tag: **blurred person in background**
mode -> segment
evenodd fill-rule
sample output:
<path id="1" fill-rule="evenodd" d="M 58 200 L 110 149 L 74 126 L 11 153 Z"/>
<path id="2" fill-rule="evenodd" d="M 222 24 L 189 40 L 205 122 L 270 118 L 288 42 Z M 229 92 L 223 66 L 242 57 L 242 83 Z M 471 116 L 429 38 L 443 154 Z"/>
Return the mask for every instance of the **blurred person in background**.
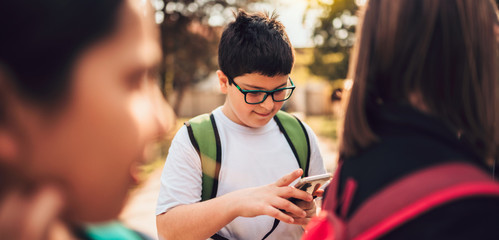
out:
<path id="1" fill-rule="evenodd" d="M 429 168 L 449 164 L 458 164 L 475 168 L 497 189 L 497 183 L 490 180 L 493 176 L 491 165 L 495 150 L 494 127 L 499 121 L 494 118 L 498 105 L 495 96 L 498 66 L 498 45 L 494 31 L 498 24 L 497 5 L 491 0 L 425 0 L 415 1 L 369 0 L 362 11 L 357 41 L 353 54 L 350 75 L 354 82 L 348 101 L 340 150 L 339 170 L 324 199 L 323 211 L 348 224 L 369 200 L 401 179 Z M 414 216 L 406 222 L 384 233 L 382 239 L 499 239 L 499 200 L 497 196 L 474 195 L 452 201 Z M 428 186 L 419 184 L 416 188 L 429 188 L 435 184 L 462 176 L 451 174 L 430 179 Z M 323 231 L 309 226 L 306 239 L 321 239 L 311 237 L 314 231 Z M 398 195 L 388 199 L 394 204 L 407 196 Z M 347 232 L 353 228 L 346 225 Z"/>
<path id="2" fill-rule="evenodd" d="M 122 208 L 129 190 L 138 180 L 139 166 L 145 161 L 149 144 L 157 139 L 165 131 L 166 104 L 157 85 L 156 72 L 161 56 L 158 30 L 153 18 L 153 11 L 148 1 L 130 0 L 103 0 L 43 1 L 18 0 L 0 2 L 0 21 L 2 32 L 0 39 L 0 239 L 93 239 L 101 236 L 118 239 L 141 239 L 140 234 L 125 228 L 112 229 L 102 235 L 85 228 L 87 223 L 96 223 L 116 219 Z"/>

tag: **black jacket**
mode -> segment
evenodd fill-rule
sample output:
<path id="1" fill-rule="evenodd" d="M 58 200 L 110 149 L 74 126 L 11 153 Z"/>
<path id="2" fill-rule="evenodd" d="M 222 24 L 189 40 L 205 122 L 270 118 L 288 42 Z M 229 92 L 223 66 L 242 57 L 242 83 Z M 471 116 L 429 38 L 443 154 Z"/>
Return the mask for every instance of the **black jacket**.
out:
<path id="1" fill-rule="evenodd" d="M 378 108 L 375 114 L 370 114 L 371 124 L 380 141 L 370 147 L 355 157 L 344 159 L 340 175 L 340 183 L 337 194 L 342 193 L 344 184 L 347 178 L 354 178 L 358 185 L 347 215 L 349 218 L 362 203 L 375 193 L 396 180 L 408 174 L 426 167 L 447 162 L 456 162 L 460 161 L 472 163 L 488 171 L 482 160 L 445 125 L 440 121 L 409 107 L 397 106 L 383 106 Z M 499 200 L 495 198 L 477 197 L 453 202 L 425 213 L 385 235 L 382 239 L 499 239 Z"/>

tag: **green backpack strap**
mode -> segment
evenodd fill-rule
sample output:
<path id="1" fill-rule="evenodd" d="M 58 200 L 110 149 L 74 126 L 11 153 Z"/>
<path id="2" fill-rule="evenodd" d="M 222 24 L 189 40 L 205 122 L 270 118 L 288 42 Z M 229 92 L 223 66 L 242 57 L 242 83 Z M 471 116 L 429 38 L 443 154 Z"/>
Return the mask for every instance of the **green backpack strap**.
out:
<path id="1" fill-rule="evenodd" d="M 118 239 L 137 240 L 150 239 L 125 226 L 119 221 L 113 221 L 106 224 L 87 225 L 84 227 L 85 231 L 85 235 L 90 239 L 97 240 L 113 240 Z"/>
<path id="2" fill-rule="evenodd" d="M 286 112 L 279 110 L 274 118 L 280 130 L 284 135 L 293 152 L 297 160 L 299 165 L 303 170 L 303 177 L 308 176 L 310 157 L 310 141 L 306 130 L 303 124 L 299 119 L 292 115 Z"/>
<path id="3" fill-rule="evenodd" d="M 192 144 L 199 154 L 201 161 L 203 174 L 202 175 L 202 188 L 201 201 L 209 200 L 216 197 L 218 185 L 218 180 L 221 163 L 221 148 L 220 139 L 213 114 L 204 114 L 193 118 L 185 123 Z"/>
<path id="4" fill-rule="evenodd" d="M 187 128 L 190 140 L 200 157 L 203 171 L 202 180 L 202 188 L 201 201 L 209 200 L 216 197 L 218 185 L 218 180 L 221 163 L 221 145 L 217 127 L 213 114 L 204 114 L 193 118 L 185 123 Z M 300 167 L 304 172 L 304 177 L 308 176 L 309 163 L 310 159 L 310 144 L 307 132 L 300 120 L 290 114 L 280 110 L 274 117 L 274 118 L 280 130 L 284 135 L 296 158 Z M 272 229 L 267 233 L 263 239 L 267 238 L 275 229 L 279 223 L 279 220 L 275 219 Z M 211 237 L 214 239 L 226 239 L 216 234 Z"/>
<path id="5" fill-rule="evenodd" d="M 190 140 L 200 157 L 203 171 L 202 180 L 202 189 L 201 200 L 205 201 L 216 197 L 218 185 L 218 179 L 221 163 L 221 146 L 219 134 L 213 114 L 203 114 L 189 120 L 185 124 L 187 128 Z M 310 156 L 310 141 L 306 130 L 302 122 L 292 115 L 283 111 L 279 111 L 274 118 L 280 130 L 284 135 L 293 152 L 294 155 L 297 160 L 300 167 L 304 172 L 304 177 L 308 176 Z"/>

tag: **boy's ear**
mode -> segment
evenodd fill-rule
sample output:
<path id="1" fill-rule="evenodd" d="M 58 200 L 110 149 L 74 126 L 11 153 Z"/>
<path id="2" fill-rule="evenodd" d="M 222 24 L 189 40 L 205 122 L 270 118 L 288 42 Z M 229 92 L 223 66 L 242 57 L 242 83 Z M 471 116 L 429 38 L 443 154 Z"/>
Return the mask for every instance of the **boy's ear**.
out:
<path id="1" fill-rule="evenodd" d="M 228 78 L 221 70 L 217 70 L 217 73 L 216 71 L 219 80 L 220 88 L 221 92 L 225 94 L 227 94 L 227 91 L 229 83 Z"/>

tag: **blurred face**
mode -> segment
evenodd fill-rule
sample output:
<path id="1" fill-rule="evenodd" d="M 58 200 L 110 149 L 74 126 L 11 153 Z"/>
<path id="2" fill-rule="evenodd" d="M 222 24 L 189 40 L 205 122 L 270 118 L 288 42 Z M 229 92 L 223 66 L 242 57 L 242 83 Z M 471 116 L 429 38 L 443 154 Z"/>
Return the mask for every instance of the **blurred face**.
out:
<path id="1" fill-rule="evenodd" d="M 268 96 L 266 100 L 259 104 L 249 104 L 245 102 L 244 94 L 239 91 L 234 84 L 229 85 L 227 77 L 221 71 L 217 71 L 222 92 L 228 95 L 222 110 L 227 117 L 236 123 L 245 126 L 254 128 L 261 127 L 268 123 L 280 109 L 284 102 L 274 102 L 271 96 Z M 272 77 L 265 76 L 257 73 L 251 73 L 233 78 L 234 82 L 244 90 L 273 90 L 287 86 L 288 80 L 288 75 L 280 75 Z"/>
<path id="2" fill-rule="evenodd" d="M 145 158 L 144 154 L 148 144 L 155 140 L 165 127 L 163 115 L 166 105 L 157 86 L 154 72 L 160 60 L 161 52 L 159 41 L 159 33 L 152 17 L 153 11 L 146 3 L 150 1 L 129 0 L 122 6 L 115 33 L 85 49 L 75 64 L 72 79 L 72 85 L 67 104 L 54 116 L 47 116 L 36 111 L 26 111 L 24 119 L 30 119 L 23 128 L 27 129 L 29 150 L 25 167 L 29 175 L 40 181 L 55 181 L 62 185 L 67 197 L 67 208 L 66 217 L 73 221 L 101 221 L 116 217 L 122 208 L 127 193 L 131 186 L 137 182 L 137 167 Z"/>

